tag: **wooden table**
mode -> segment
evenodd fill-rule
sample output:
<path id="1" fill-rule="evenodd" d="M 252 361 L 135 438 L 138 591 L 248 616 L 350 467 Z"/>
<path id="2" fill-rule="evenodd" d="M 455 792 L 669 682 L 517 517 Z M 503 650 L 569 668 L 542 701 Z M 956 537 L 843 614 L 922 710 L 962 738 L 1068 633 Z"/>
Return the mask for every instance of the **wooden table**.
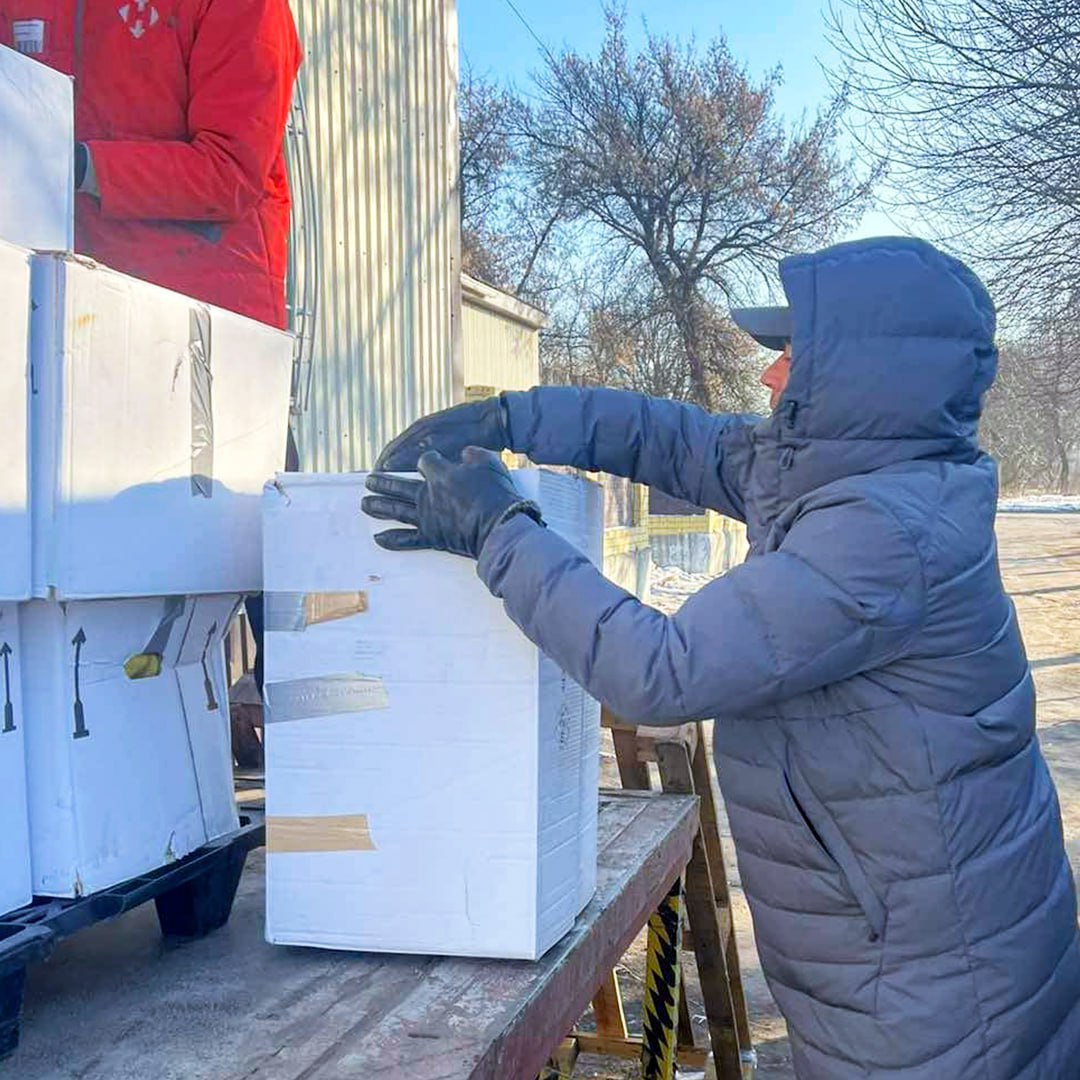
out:
<path id="1" fill-rule="evenodd" d="M 381 986 L 376 1013 L 359 1016 L 355 1024 L 340 1029 L 340 1017 L 330 1012 L 311 1021 L 324 1029 L 325 1039 L 314 1038 L 316 1031 L 305 1032 L 305 1042 L 324 1046 L 316 1058 L 304 1061 L 289 1051 L 286 1062 L 264 1061 L 255 1076 L 328 1080 L 347 1076 L 423 1080 L 466 1078 L 470 1080 L 516 1080 L 536 1077 L 546 1061 L 581 1016 L 606 973 L 615 966 L 689 860 L 697 821 L 696 799 L 619 793 L 601 796 L 597 894 L 570 934 L 538 963 L 436 959 L 415 960 L 403 957 L 360 961 L 349 982 L 363 977 L 364 965 L 373 968 Z"/>
<path id="2" fill-rule="evenodd" d="M 696 797 L 622 792 L 600 795 L 598 892 L 571 933 L 538 963 L 446 959 L 275 948 L 261 942 L 261 860 L 254 857 L 228 928 L 192 945 L 160 952 L 150 911 L 71 939 L 49 965 L 32 972 L 22 1048 L 3 1065 L 25 1080 L 75 1074 L 91 1080 L 154 1076 L 276 1080 L 373 1080 L 533 1080 L 588 1006 L 595 991 L 640 931 L 689 860 L 698 821 Z"/>

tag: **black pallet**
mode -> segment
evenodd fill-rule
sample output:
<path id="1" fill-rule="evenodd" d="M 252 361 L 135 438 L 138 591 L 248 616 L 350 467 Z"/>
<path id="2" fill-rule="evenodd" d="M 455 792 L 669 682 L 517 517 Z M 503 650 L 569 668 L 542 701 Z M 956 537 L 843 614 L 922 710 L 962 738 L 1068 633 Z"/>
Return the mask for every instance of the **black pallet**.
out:
<path id="1" fill-rule="evenodd" d="M 42 898 L 23 908 L 0 917 L 0 1060 L 17 1047 L 27 966 L 47 958 L 57 942 L 92 924 L 110 920 L 154 899 L 162 933 L 169 938 L 199 938 L 223 926 L 228 920 L 247 854 L 265 842 L 265 824 L 262 814 L 246 810 L 240 814 L 241 828 L 208 844 L 180 861 L 77 900 Z"/>

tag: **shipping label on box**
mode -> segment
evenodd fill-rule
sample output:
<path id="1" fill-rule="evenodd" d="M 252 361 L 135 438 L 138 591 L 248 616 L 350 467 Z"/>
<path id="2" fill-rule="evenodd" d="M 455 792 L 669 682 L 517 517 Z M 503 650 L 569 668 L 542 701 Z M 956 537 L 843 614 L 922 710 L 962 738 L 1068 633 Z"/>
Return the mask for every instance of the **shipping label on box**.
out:
<path id="1" fill-rule="evenodd" d="M 65 599 L 252 592 L 261 589 L 260 497 L 263 485 L 283 464 L 288 418 L 293 339 L 285 333 L 76 258 L 36 256 L 33 268 L 32 354 L 34 379 L 32 483 L 34 514 L 33 584 L 35 597 Z"/>
<path id="2" fill-rule="evenodd" d="M 534 959 L 567 932 L 595 889 L 599 707 L 524 638 L 476 576 L 475 562 L 440 553 L 388 553 L 374 545 L 373 534 L 385 527 L 359 511 L 365 477 L 281 476 L 265 495 L 268 867 L 267 872 L 267 936 L 271 942 L 367 950 Z M 531 471 L 516 474 L 520 487 L 544 508 L 549 523 L 599 562 L 602 542 L 601 495 L 598 486 L 575 478 Z"/>
<path id="3" fill-rule="evenodd" d="M 73 83 L 71 78 L 9 48 L 0 45 L 0 183 L 0 240 L 38 250 L 70 251 L 74 245 L 74 150 Z M 35 42 L 25 37 L 17 43 L 29 51 Z"/>
<path id="4" fill-rule="evenodd" d="M 73 602 L 32 601 L 21 606 L 22 664 L 34 892 L 64 897 L 90 894 L 183 857 L 211 839 L 237 827 L 233 802 L 228 706 L 222 641 L 238 597 L 166 598 Z"/>

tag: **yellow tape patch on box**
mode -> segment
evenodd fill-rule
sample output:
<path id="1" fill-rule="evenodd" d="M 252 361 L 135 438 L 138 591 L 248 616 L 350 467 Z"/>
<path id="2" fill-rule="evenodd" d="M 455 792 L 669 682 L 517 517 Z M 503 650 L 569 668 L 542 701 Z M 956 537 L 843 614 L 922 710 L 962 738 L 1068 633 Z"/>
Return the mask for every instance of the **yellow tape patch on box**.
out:
<path id="1" fill-rule="evenodd" d="M 271 853 L 303 853 L 369 851 L 375 850 L 366 814 L 320 816 L 271 816 L 266 818 L 266 850 Z"/>
<path id="2" fill-rule="evenodd" d="M 163 667 L 163 659 L 160 654 L 152 653 L 141 653 L 129 657 L 124 664 L 124 670 L 128 679 L 135 680 L 154 678 L 160 675 Z"/>

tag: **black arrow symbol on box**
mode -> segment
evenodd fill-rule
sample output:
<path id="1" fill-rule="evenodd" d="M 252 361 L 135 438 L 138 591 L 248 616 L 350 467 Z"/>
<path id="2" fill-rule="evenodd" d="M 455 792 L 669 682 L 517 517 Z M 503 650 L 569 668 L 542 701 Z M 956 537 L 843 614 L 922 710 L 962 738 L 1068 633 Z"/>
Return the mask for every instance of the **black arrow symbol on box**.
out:
<path id="1" fill-rule="evenodd" d="M 81 649 L 87 639 L 84 631 L 81 627 L 71 642 L 75 648 L 74 685 L 75 698 L 74 703 L 74 715 L 75 727 L 73 739 L 87 738 L 90 732 L 86 729 L 83 705 L 80 692 L 80 675 Z"/>
<path id="2" fill-rule="evenodd" d="M 15 730 L 13 705 L 11 700 L 10 687 L 10 658 L 12 651 L 8 642 L 4 642 L 0 650 L 0 655 L 3 659 L 5 691 L 4 718 L 4 723 L 0 733 L 8 733 Z"/>
<path id="3" fill-rule="evenodd" d="M 208 663 L 208 654 L 217 634 L 217 625 L 216 620 L 210 628 L 202 654 L 201 661 L 204 678 L 204 689 L 207 699 L 207 711 L 217 711 L 219 707 L 215 696 Z"/>

